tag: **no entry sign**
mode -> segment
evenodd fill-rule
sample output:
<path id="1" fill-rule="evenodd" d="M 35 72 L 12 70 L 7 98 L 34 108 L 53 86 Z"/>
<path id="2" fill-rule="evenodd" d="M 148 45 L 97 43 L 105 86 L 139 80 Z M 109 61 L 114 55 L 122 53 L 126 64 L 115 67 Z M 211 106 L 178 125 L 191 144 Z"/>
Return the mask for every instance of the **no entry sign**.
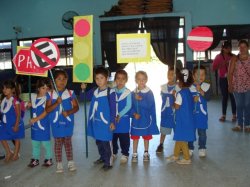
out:
<path id="1" fill-rule="evenodd" d="M 37 40 L 32 44 L 32 45 L 30 49 L 31 53 L 31 59 L 34 64 L 40 69 L 44 70 L 45 71 L 53 68 L 58 63 L 60 56 L 59 50 L 57 44 L 53 41 L 47 38 L 42 38 Z"/>
<path id="2" fill-rule="evenodd" d="M 187 42 L 190 48 L 194 50 L 195 51 L 204 51 L 208 49 L 212 44 L 213 40 L 213 34 L 211 30 L 207 27 L 197 27 L 193 29 L 192 29 L 187 38 Z"/>

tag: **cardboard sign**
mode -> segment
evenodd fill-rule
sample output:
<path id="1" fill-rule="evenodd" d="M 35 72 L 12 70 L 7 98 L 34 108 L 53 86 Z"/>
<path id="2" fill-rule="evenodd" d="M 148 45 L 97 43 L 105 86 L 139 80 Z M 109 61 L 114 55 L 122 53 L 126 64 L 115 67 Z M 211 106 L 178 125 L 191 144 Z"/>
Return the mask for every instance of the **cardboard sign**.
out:
<path id="1" fill-rule="evenodd" d="M 149 62 L 151 59 L 150 37 L 150 32 L 145 34 L 117 34 L 117 63 L 122 63 L 141 62 Z"/>

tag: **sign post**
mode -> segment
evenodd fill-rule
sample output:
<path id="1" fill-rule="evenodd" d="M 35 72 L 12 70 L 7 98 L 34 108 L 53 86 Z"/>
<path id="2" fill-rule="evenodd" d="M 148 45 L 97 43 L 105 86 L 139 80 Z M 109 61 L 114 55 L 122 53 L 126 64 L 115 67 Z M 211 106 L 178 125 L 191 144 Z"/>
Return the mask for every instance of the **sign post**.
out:
<path id="1" fill-rule="evenodd" d="M 198 78 L 197 82 L 200 83 L 200 54 L 201 52 L 206 50 L 212 45 L 213 41 L 213 34 L 211 30 L 207 27 L 197 27 L 193 29 L 192 29 L 187 38 L 187 42 L 190 48 L 194 50 L 195 51 L 199 52 L 199 55 L 196 56 L 199 56 L 198 61 Z M 196 101 L 195 107 L 195 111 L 196 113 L 196 109 L 197 103 Z M 196 94 L 199 95 L 199 93 Z"/>

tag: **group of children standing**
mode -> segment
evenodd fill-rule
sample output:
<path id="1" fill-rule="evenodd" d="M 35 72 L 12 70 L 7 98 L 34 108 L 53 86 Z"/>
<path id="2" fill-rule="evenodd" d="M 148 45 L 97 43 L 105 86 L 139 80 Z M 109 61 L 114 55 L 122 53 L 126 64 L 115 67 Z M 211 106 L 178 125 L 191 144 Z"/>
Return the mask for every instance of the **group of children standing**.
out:
<path id="1" fill-rule="evenodd" d="M 103 169 L 108 170 L 112 168 L 113 162 L 117 157 L 119 147 L 118 140 L 120 145 L 122 154 L 120 162 L 125 164 L 128 160 L 130 145 L 130 139 L 133 139 L 133 147 L 132 162 L 138 162 L 138 143 L 141 136 L 144 141 L 144 148 L 143 161 L 150 161 L 149 148 L 149 140 L 151 140 L 153 135 L 160 134 L 156 122 L 155 102 L 153 92 L 146 85 L 148 78 L 146 72 L 142 71 L 138 71 L 135 76 L 135 81 L 137 85 L 135 90 L 131 92 L 126 86 L 128 78 L 127 72 L 123 70 L 118 70 L 115 75 L 115 88 L 108 88 L 108 71 L 104 68 L 97 68 L 95 71 L 95 81 L 98 86 L 85 93 L 86 85 L 81 85 L 82 91 L 79 95 L 87 94 L 87 98 L 91 99 L 88 120 L 87 134 L 95 139 L 100 157 L 93 164 L 103 164 Z M 175 161 L 179 164 L 191 164 L 190 156 L 193 153 L 196 129 L 199 137 L 199 156 L 206 156 L 206 132 L 208 120 L 207 113 L 207 101 L 209 97 L 210 84 L 204 82 L 206 74 L 205 68 L 202 65 L 199 70 L 195 67 L 192 74 L 189 70 L 184 69 L 175 73 L 173 68 L 168 69 L 168 83 L 161 87 L 162 104 L 161 111 L 161 126 L 160 130 L 161 134 L 160 143 L 156 151 L 158 153 L 163 152 L 163 145 L 166 135 L 170 134 L 173 128 L 175 144 L 174 154 L 166 159 L 171 161 Z M 56 89 L 53 89 L 51 82 L 48 78 L 42 78 L 37 81 L 37 93 L 31 95 L 31 100 L 27 107 L 31 107 L 32 113 L 32 117 L 30 121 L 31 127 L 32 151 L 32 158 L 28 166 L 33 167 L 39 165 L 40 153 L 40 146 L 43 145 L 46 151 L 45 158 L 43 166 L 48 167 L 53 165 L 50 138 L 50 128 L 54 139 L 54 150 L 57 166 L 56 173 L 61 173 L 64 171 L 62 161 L 62 149 L 64 145 L 68 164 L 69 171 L 75 171 L 76 167 L 73 159 L 72 140 L 74 125 L 74 115 L 79 109 L 78 103 L 74 92 L 66 88 L 68 77 L 66 72 L 62 70 L 56 70 L 54 74 Z M 19 159 L 20 139 L 24 138 L 24 127 L 21 115 L 20 100 L 14 81 L 6 81 L 3 85 L 3 96 L 1 106 L 0 140 L 6 152 L 6 161 Z M 8 144 L 7 140 L 14 140 L 15 149 L 13 154 Z M 183 158 L 179 159 L 181 153 L 183 154 Z"/>
<path id="2" fill-rule="evenodd" d="M 117 71 L 115 75 L 115 87 L 111 89 L 108 86 L 108 71 L 104 68 L 98 68 L 95 73 L 95 80 L 98 87 L 92 95 L 88 123 L 88 135 L 93 137 L 96 141 L 100 157 L 93 163 L 98 164 L 103 163 L 103 169 L 106 170 L 112 168 L 113 160 L 117 158 L 118 148 L 118 139 L 120 144 L 122 156 L 120 162 L 125 164 L 128 160 L 130 141 L 131 138 L 133 141 L 133 147 L 132 162 L 138 162 L 138 143 L 141 136 L 144 141 L 144 148 L 143 161 L 150 161 L 150 156 L 148 152 L 149 148 L 149 140 L 151 140 L 153 135 L 160 134 L 156 122 L 156 117 L 154 96 L 151 90 L 146 85 L 148 78 L 146 72 L 142 71 L 138 71 L 135 76 L 135 81 L 137 85 L 136 89 L 131 92 L 126 88 L 126 84 L 128 77 L 126 71 L 122 70 Z M 160 143 L 155 152 L 160 153 L 163 151 L 163 145 L 166 135 L 170 134 L 173 128 L 175 144 L 174 154 L 167 159 L 170 161 L 175 161 L 179 164 L 191 164 L 190 156 L 192 156 L 194 148 L 193 143 L 196 139 L 196 129 L 199 137 L 199 157 L 206 157 L 206 130 L 208 126 L 207 101 L 210 95 L 210 85 L 205 83 L 206 69 L 202 65 L 200 68 L 195 67 L 192 74 L 189 70 L 184 69 L 175 73 L 173 67 L 168 70 L 168 83 L 162 86 L 161 94 L 162 96 L 161 121 L 161 126 L 160 130 L 161 134 Z M 87 86 L 82 86 L 83 92 Z M 184 155 L 180 160 L 180 153 Z"/>
<path id="3" fill-rule="evenodd" d="M 30 120 L 31 128 L 32 150 L 32 158 L 28 166 L 32 168 L 39 165 L 40 153 L 41 145 L 43 145 L 46 153 L 43 166 L 48 167 L 53 166 L 52 158 L 50 129 L 52 129 L 52 134 L 54 138 L 54 152 L 57 164 L 57 173 L 63 173 L 62 154 L 62 149 L 64 145 L 68 164 L 69 171 L 75 171 L 76 167 L 73 160 L 72 139 L 74 124 L 74 116 L 73 114 L 77 112 L 79 108 L 75 93 L 71 90 L 66 89 L 68 77 L 67 73 L 63 70 L 56 70 L 54 74 L 55 82 L 57 89 L 53 89 L 50 79 L 46 78 L 42 78 L 37 81 L 36 93 L 31 95 L 31 101 L 26 106 L 27 108 L 31 107 L 32 117 Z M 6 152 L 5 158 L 5 162 L 9 162 L 11 160 L 16 160 L 19 158 L 20 140 L 24 138 L 24 127 L 23 120 L 21 116 L 21 103 L 23 103 L 19 97 L 19 92 L 16 85 L 13 81 L 9 80 L 3 83 L 3 91 L 1 103 L 0 140 Z M 14 154 L 12 151 L 7 141 L 10 140 L 14 140 Z"/>

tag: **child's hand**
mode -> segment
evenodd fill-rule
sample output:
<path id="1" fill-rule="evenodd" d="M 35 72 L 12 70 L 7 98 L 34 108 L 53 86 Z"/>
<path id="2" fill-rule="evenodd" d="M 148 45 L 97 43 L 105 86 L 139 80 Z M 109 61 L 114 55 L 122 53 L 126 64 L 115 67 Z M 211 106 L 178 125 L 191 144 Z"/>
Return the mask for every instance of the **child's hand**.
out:
<path id="1" fill-rule="evenodd" d="M 173 90 L 172 94 L 175 98 L 176 96 L 176 90 Z"/>
<path id="2" fill-rule="evenodd" d="M 111 123 L 110 126 L 110 128 L 112 131 L 115 130 L 115 126 L 114 123 Z"/>
<path id="3" fill-rule="evenodd" d="M 142 100 L 142 97 L 140 95 L 136 94 L 135 95 L 135 99 L 138 100 Z"/>
<path id="4" fill-rule="evenodd" d="M 140 114 L 135 113 L 133 114 L 135 119 L 137 120 L 140 119 Z"/>
<path id="5" fill-rule="evenodd" d="M 14 133 L 15 132 L 18 132 L 19 128 L 19 125 L 15 125 L 13 128 Z"/>
<path id="6" fill-rule="evenodd" d="M 37 122 L 36 118 L 31 118 L 29 122 L 30 125 L 32 125 Z"/>
<path id="7" fill-rule="evenodd" d="M 116 123 L 119 123 L 120 120 L 120 116 L 118 114 L 115 119 Z"/>
<path id="8" fill-rule="evenodd" d="M 86 89 L 87 85 L 88 84 L 82 83 L 81 84 L 81 89 L 84 90 Z"/>
<path id="9" fill-rule="evenodd" d="M 27 102 L 26 108 L 28 109 L 32 107 L 32 103 L 30 102 L 31 101 Z"/>
<path id="10" fill-rule="evenodd" d="M 196 85 L 196 89 L 199 93 L 201 91 L 201 87 L 200 84 L 198 84 Z"/>
<path id="11" fill-rule="evenodd" d="M 199 83 L 196 87 L 197 90 L 203 97 L 205 93 L 202 89 L 200 84 Z"/>
<path id="12" fill-rule="evenodd" d="M 172 94 L 174 98 L 175 101 L 176 99 L 177 94 L 176 90 L 173 90 Z"/>
<path id="13" fill-rule="evenodd" d="M 58 97 L 56 101 L 57 104 L 61 104 L 62 102 L 62 98 L 60 97 Z"/>
<path id="14" fill-rule="evenodd" d="M 68 116 L 68 112 L 67 111 L 63 111 L 62 114 L 65 118 Z"/>
<path id="15" fill-rule="evenodd" d="M 199 96 L 194 96 L 194 102 L 198 102 L 199 100 Z"/>

